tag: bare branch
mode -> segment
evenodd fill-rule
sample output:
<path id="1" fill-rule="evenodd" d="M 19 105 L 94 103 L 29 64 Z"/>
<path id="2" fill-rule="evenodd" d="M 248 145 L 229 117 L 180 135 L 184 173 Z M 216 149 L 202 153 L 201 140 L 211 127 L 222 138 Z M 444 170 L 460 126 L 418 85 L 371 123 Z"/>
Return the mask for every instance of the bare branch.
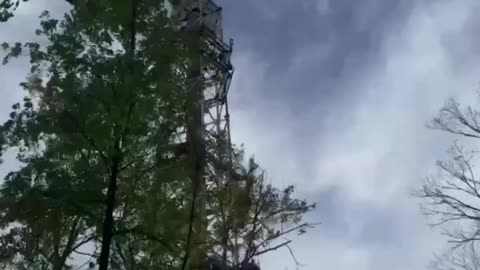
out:
<path id="1" fill-rule="evenodd" d="M 300 264 L 295 255 L 293 251 L 289 245 L 287 244 L 286 246 L 289 251 L 289 252 L 291 255 L 297 267 L 297 269 L 302 266 L 304 265 Z"/>
<path id="2" fill-rule="evenodd" d="M 286 246 L 292 242 L 291 240 L 290 240 L 283 243 L 267 249 L 255 252 L 252 257 L 259 256 L 268 252 L 276 250 L 284 246 Z"/>
<path id="3" fill-rule="evenodd" d="M 431 268 L 438 270 L 453 270 L 457 269 L 462 270 L 480 270 L 480 260 L 479 256 L 476 251 L 474 243 L 473 242 L 468 245 L 458 248 L 454 247 L 445 253 L 441 255 L 435 255 L 434 261 L 432 263 Z"/>
<path id="4" fill-rule="evenodd" d="M 478 113 L 474 111 L 469 107 L 467 107 L 467 115 L 464 114 L 459 107 L 459 105 L 454 99 L 450 99 L 444 106 L 440 111 L 439 116 L 433 119 L 431 123 L 427 126 L 432 129 L 446 131 L 450 133 L 472 138 L 480 138 L 480 127 L 476 118 L 478 117 Z"/>

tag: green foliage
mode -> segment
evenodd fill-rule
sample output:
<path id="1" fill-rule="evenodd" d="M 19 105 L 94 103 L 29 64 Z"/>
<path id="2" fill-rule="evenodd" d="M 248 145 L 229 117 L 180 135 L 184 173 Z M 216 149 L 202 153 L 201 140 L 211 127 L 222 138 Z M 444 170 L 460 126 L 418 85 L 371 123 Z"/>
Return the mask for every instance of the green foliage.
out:
<path id="1" fill-rule="evenodd" d="M 253 158 L 249 158 L 247 166 L 244 166 L 244 154 L 242 149 L 232 149 L 234 159 L 231 169 L 223 172 L 226 178 L 220 177 L 221 173 L 211 176 L 211 183 L 209 191 L 209 211 L 211 215 L 210 224 L 211 228 L 210 247 L 212 253 L 222 254 L 223 260 L 233 262 L 233 266 L 243 262 L 248 262 L 255 257 L 288 244 L 291 241 L 279 242 L 280 238 L 295 232 L 301 234 L 305 233 L 307 228 L 311 228 L 314 224 L 302 223 L 302 216 L 315 208 L 315 204 L 311 204 L 293 197 L 295 187 L 289 186 L 283 190 L 274 187 L 270 184 L 265 183 L 265 175 Z"/>
<path id="2" fill-rule="evenodd" d="M 118 192 L 115 205 L 115 246 L 118 242 L 122 248 L 115 250 L 114 258 L 121 257 L 123 248 L 135 253 L 130 264 L 144 265 L 147 259 L 135 256 L 147 249 L 153 254 L 163 254 L 166 249 L 159 244 L 166 237 L 164 245 L 177 248 L 180 237 L 172 228 L 178 228 L 180 220 L 172 218 L 182 216 L 182 195 L 173 200 L 172 196 L 185 185 L 181 161 L 166 158 L 164 154 L 176 130 L 182 123 L 184 93 L 182 83 L 177 79 L 179 66 L 183 60 L 182 46 L 168 20 L 163 6 L 153 1 L 140 1 L 135 8 L 136 20 L 132 21 L 130 1 L 114 4 L 110 1 L 80 2 L 61 20 L 53 19 L 46 10 L 42 15 L 41 27 L 36 33 L 47 38 L 50 42 L 45 46 L 35 43 L 2 44 L 2 48 L 8 51 L 4 64 L 16 57 L 28 54 L 31 64 L 31 71 L 26 81 L 20 85 L 26 90 L 25 102 L 13 105 L 9 120 L 1 126 L 2 150 L 16 149 L 23 168 L 7 175 L 1 190 L 0 226 L 14 228 L 0 240 L 6 242 L 0 256 L 6 263 L 14 261 L 26 268 L 43 269 L 61 269 L 75 250 L 88 241 L 97 241 L 101 238 L 107 183 L 112 176 L 112 166 L 118 160 Z M 156 266 L 166 262 L 163 255 L 157 257 Z M 27 245 L 28 239 L 36 239 L 35 246 Z M 23 248 L 8 248 L 17 245 Z"/>
<path id="3" fill-rule="evenodd" d="M 13 17 L 13 13 L 18 7 L 21 1 L 21 0 L 1 0 L 0 5 L 0 22 L 4 22 Z M 22 0 L 23 3 L 29 0 Z"/>
<path id="4" fill-rule="evenodd" d="M 114 190 L 112 205 L 113 225 L 107 228 L 112 230 L 110 269 L 178 269 L 187 253 L 187 233 L 191 222 L 189 205 L 192 187 L 188 178 L 186 161 L 172 153 L 171 144 L 178 129 L 185 125 L 185 69 L 191 62 L 191 55 L 167 14 L 165 7 L 156 0 L 128 1 L 101 0 L 97 1 L 78 1 L 62 19 L 52 18 L 47 10 L 42 13 L 40 27 L 35 33 L 49 41 L 46 45 L 33 42 L 0 45 L 7 52 L 3 64 L 25 55 L 30 56 L 30 73 L 21 86 L 25 91 L 25 100 L 12 106 L 10 117 L 0 128 L 0 155 L 8 150 L 15 150 L 22 165 L 20 169 L 9 173 L 0 189 L 0 226 L 7 231 L 0 238 L 0 264 L 9 265 L 14 264 L 20 269 L 61 270 L 69 265 L 68 259 L 87 243 L 99 244 L 105 234 L 106 214 L 109 205 L 108 194 Z M 241 260 L 247 261 L 266 252 L 282 236 L 293 231 L 302 232 L 309 224 L 301 223 L 301 216 L 315 206 L 293 198 L 293 187 L 280 190 L 266 184 L 263 174 L 253 159 L 244 167 L 242 150 L 234 149 L 233 165 L 226 155 L 212 154 L 208 158 L 217 167 L 208 174 L 208 200 L 209 232 L 208 239 L 210 251 L 219 252 L 231 261 L 242 254 Z M 91 251 L 92 260 L 99 257 L 99 249 Z M 225 142 L 220 140 L 209 144 L 216 147 Z M 113 181 L 117 190 L 111 189 Z"/>

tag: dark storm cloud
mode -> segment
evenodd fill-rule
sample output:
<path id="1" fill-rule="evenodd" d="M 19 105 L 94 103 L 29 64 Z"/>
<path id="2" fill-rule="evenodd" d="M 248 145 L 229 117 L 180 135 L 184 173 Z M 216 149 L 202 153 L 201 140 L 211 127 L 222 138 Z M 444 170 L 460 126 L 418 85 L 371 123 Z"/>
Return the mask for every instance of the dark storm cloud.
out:
<path id="1" fill-rule="evenodd" d="M 398 21 L 406 20 L 412 4 L 412 0 L 398 1 L 368 0 L 364 1 L 339 0 L 328 1 L 327 10 L 318 10 L 319 0 L 250 0 L 234 1 L 225 0 L 217 2 L 223 7 L 225 30 L 225 36 L 235 38 L 234 60 L 241 58 L 246 50 L 257 61 L 264 63 L 266 67 L 261 79 L 265 82 L 254 94 L 259 103 L 255 105 L 249 100 L 247 106 L 263 106 L 267 112 L 270 106 L 282 106 L 285 111 L 289 111 L 297 117 L 287 123 L 292 130 L 299 130 L 295 134 L 297 140 L 306 142 L 315 140 L 319 130 L 324 128 L 326 119 L 332 111 L 337 110 L 335 121 L 341 124 L 349 121 L 340 108 L 348 106 L 350 101 L 358 95 L 353 87 L 346 89 L 341 85 L 379 59 L 378 55 L 386 28 L 393 28 Z M 312 161 L 310 144 L 301 144 L 296 147 L 296 160 L 308 165 Z M 233 89 L 235 97 L 233 102 L 241 102 L 243 93 L 250 89 Z M 235 80 L 254 80 L 239 73 Z M 316 116 L 307 116 L 314 109 Z"/>
<path id="2" fill-rule="evenodd" d="M 219 1 L 224 7 L 225 36 L 232 36 L 235 40 L 235 50 L 240 51 L 247 49 L 254 51 L 257 56 L 268 62 L 267 76 L 278 77 L 288 76 L 288 81 L 281 88 L 274 86 L 264 89 L 262 94 L 280 96 L 287 98 L 294 96 L 296 101 L 291 102 L 297 109 L 315 95 L 321 95 L 325 101 L 336 96 L 338 82 L 363 68 L 375 59 L 381 45 L 382 36 L 387 28 L 393 27 L 398 20 L 405 20 L 412 6 L 412 0 L 400 1 L 368 0 L 362 1 L 341 0 L 329 1 L 328 10 L 324 12 L 319 11 L 317 6 L 320 1 L 308 0 L 253 0 L 231 1 Z M 300 65 L 292 75 L 290 71 L 292 65 Z M 296 62 L 300 56 L 302 61 Z M 318 57 L 319 53 L 325 57 Z"/>
<path id="3" fill-rule="evenodd" d="M 295 252 L 307 269 L 396 269 L 424 270 L 435 248 L 441 247 L 442 240 L 425 226 L 425 220 L 419 215 L 417 206 L 405 190 L 417 184 L 416 180 L 424 176 L 448 143 L 424 128 L 424 122 L 431 117 L 447 96 L 468 92 L 480 73 L 478 28 L 480 24 L 478 13 L 480 6 L 476 0 L 449 1 L 391 0 L 330 0 L 322 11 L 317 5 L 328 0 L 217 0 L 224 7 L 225 36 L 235 38 L 234 63 L 237 69 L 230 94 L 233 140 L 237 143 L 245 142 L 247 151 L 254 153 L 277 186 L 293 183 L 312 201 L 316 201 L 318 207 L 309 220 L 324 223 L 304 237 L 294 240 Z M 7 109 L 16 98 L 12 90 L 23 78 L 29 67 L 10 66 L 0 71 L 0 81 L 9 81 L 0 90 L 3 98 L 0 107 Z M 31 24 L 39 9 L 30 9 L 12 25 L 0 29 L 1 39 L 14 40 L 21 34 L 33 33 L 36 26 Z M 291 261 L 287 249 L 266 258 L 262 269 L 283 269 Z"/>
<path id="4" fill-rule="evenodd" d="M 223 1 L 227 35 L 236 38 L 235 59 L 237 71 L 231 93 L 234 139 L 246 142 L 247 150 L 257 154 L 258 160 L 273 176 L 274 181 L 293 181 L 320 205 L 313 220 L 324 223 L 306 238 L 295 243 L 310 269 L 425 269 L 432 253 L 443 248 L 443 239 L 428 228 L 409 192 L 433 169 L 435 160 L 448 145 L 449 140 L 425 129 L 425 122 L 432 117 L 444 100 L 452 94 L 469 98 L 472 82 L 478 81 L 478 38 L 475 33 L 478 25 L 478 1 L 371 1 L 337 0 L 329 1 L 328 10 L 318 11 L 313 0 L 258 0 Z M 268 266 L 284 267 L 285 261 L 272 256 Z"/>

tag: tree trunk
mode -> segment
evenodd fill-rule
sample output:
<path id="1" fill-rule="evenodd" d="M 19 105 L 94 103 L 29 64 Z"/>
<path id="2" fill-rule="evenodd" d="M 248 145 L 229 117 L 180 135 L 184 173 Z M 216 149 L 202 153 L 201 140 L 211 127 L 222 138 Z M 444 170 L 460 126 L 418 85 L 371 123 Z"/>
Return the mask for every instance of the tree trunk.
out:
<path id="1" fill-rule="evenodd" d="M 78 235 L 78 231 L 81 221 L 81 220 L 75 217 L 73 221 L 72 227 L 71 227 L 67 242 L 61 256 L 55 256 L 57 257 L 54 265 L 52 269 L 55 270 L 63 270 L 65 265 L 68 258 L 71 254 L 73 250 L 73 246 Z"/>
<path id="2" fill-rule="evenodd" d="M 113 164 L 107 191 L 106 207 L 103 225 L 102 238 L 101 251 L 99 259 L 99 270 L 107 270 L 109 263 L 110 248 L 113 236 L 114 225 L 113 214 L 114 209 L 115 205 L 115 201 L 119 168 L 120 162 L 117 157 Z"/>

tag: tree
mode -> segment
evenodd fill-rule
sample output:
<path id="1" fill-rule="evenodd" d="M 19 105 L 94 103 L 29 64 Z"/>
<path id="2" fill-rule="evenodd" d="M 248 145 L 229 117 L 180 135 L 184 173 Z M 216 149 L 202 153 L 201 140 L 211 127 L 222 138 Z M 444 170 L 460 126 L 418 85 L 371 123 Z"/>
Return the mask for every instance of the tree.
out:
<path id="1" fill-rule="evenodd" d="M 478 154 L 456 141 L 449 150 L 450 159 L 446 161 L 438 161 L 437 165 L 440 170 L 438 176 L 427 178 L 422 187 L 415 195 L 425 200 L 422 205 L 423 213 L 434 218 L 433 226 L 441 226 L 445 229 L 445 233 L 449 238 L 449 242 L 453 244 L 455 250 L 451 256 L 442 257 L 441 264 L 437 259 L 437 266 L 446 266 L 446 262 L 456 264 L 459 268 L 472 269 L 465 267 L 460 267 L 459 264 L 471 264 L 466 257 L 463 262 L 459 261 L 458 249 L 468 244 L 472 248 L 479 238 L 480 230 L 478 226 L 480 218 L 480 184 L 475 167 Z M 469 106 L 463 108 L 454 99 L 450 99 L 443 107 L 429 125 L 430 129 L 440 130 L 463 137 L 473 139 L 480 139 L 480 112 Z M 467 253 L 473 254 L 470 248 Z"/>
<path id="2" fill-rule="evenodd" d="M 9 259 L 15 256 L 30 268 L 41 260 L 46 269 L 62 269 L 75 248 L 87 240 L 97 240 L 102 242 L 98 262 L 101 270 L 107 269 L 110 259 L 110 248 L 115 234 L 150 235 L 150 239 L 161 238 L 144 231 L 142 220 L 132 219 L 136 215 L 144 218 L 148 211 L 153 211 L 151 202 L 144 197 L 155 190 L 167 189 L 169 182 L 183 177 L 180 162 L 168 158 L 168 147 L 176 130 L 182 124 L 183 92 L 180 68 L 183 52 L 173 26 L 168 18 L 165 6 L 157 1 L 137 1 L 133 0 L 120 3 L 108 1 L 79 1 L 62 20 L 51 18 L 46 10 L 42 15 L 41 28 L 36 33 L 49 39 L 49 45 L 34 43 L 2 44 L 3 48 L 9 50 L 4 62 L 22 54 L 27 49 L 31 59 L 31 70 L 28 80 L 21 85 L 28 92 L 23 103 L 12 106 L 11 118 L 2 127 L 3 149 L 18 148 L 20 161 L 25 165 L 20 171 L 10 173 L 2 189 L 2 198 L 3 226 L 11 225 L 13 219 L 24 229 L 20 235 L 13 228 L 11 232 L 25 240 L 36 234 L 45 236 L 37 249 L 23 248 L 7 252 Z M 39 251 L 30 259 L 27 252 Z M 57 228 L 69 228 L 64 232 Z"/>
<path id="3" fill-rule="evenodd" d="M 41 28 L 36 33 L 48 39 L 48 44 L 30 43 L 1 44 L 8 53 L 4 60 L 5 65 L 15 57 L 28 54 L 31 60 L 31 72 L 22 86 L 26 92 L 24 102 L 13 105 L 9 120 L 0 127 L 1 152 L 16 148 L 23 168 L 9 174 L 0 190 L 0 225 L 10 231 L 1 237 L 0 260 L 21 269 L 61 269 L 75 267 L 71 260 L 73 253 L 97 259 L 100 269 L 182 269 L 188 266 L 192 247 L 207 244 L 211 252 L 221 251 L 224 255 L 222 264 L 237 267 L 266 252 L 288 245 L 288 241 L 276 245 L 275 241 L 292 231 L 302 231 L 311 224 L 300 223 L 301 215 L 315 206 L 291 198 L 293 186 L 283 191 L 266 184 L 253 158 L 247 167 L 243 166 L 243 154 L 235 149 L 233 162 L 225 156 L 213 155 L 208 157 L 215 168 L 206 174 L 210 181 L 208 202 L 209 228 L 204 238 L 208 243 L 190 243 L 192 219 L 189 203 L 192 199 L 187 162 L 180 153 L 185 152 L 172 147 L 177 131 L 185 126 L 186 71 L 192 63 L 190 51 L 181 38 L 164 5 L 155 0 L 105 1 L 77 1 L 62 20 L 51 18 L 47 10 L 42 13 Z M 79 250 L 88 242 L 95 247 L 89 253 Z M 217 147 L 221 141 L 210 141 L 210 147 Z M 295 227 L 281 228 L 293 222 Z"/>
<path id="4" fill-rule="evenodd" d="M 219 176 L 219 172 L 211 175 L 207 209 L 211 214 L 209 220 L 209 227 L 211 227 L 210 245 L 210 253 L 218 254 L 223 267 L 229 266 L 235 269 L 250 262 L 258 256 L 282 247 L 288 248 L 291 240 L 284 238 L 295 232 L 302 234 L 309 228 L 314 227 L 315 223 L 302 222 L 303 215 L 315 208 L 315 204 L 310 204 L 303 200 L 293 198 L 294 186 L 289 186 L 283 190 L 278 189 L 269 184 L 265 184 L 265 173 L 255 161 L 252 156 L 245 167 L 243 149 L 232 148 L 233 163 L 224 167 L 228 168 L 226 179 Z"/>
<path id="5" fill-rule="evenodd" d="M 480 270 L 480 258 L 477 251 L 476 252 L 475 242 L 471 242 L 455 249 L 451 250 L 444 254 L 440 256 L 436 256 L 434 260 L 431 265 L 431 268 L 438 270 L 449 270 L 453 269 L 474 270 Z"/>

